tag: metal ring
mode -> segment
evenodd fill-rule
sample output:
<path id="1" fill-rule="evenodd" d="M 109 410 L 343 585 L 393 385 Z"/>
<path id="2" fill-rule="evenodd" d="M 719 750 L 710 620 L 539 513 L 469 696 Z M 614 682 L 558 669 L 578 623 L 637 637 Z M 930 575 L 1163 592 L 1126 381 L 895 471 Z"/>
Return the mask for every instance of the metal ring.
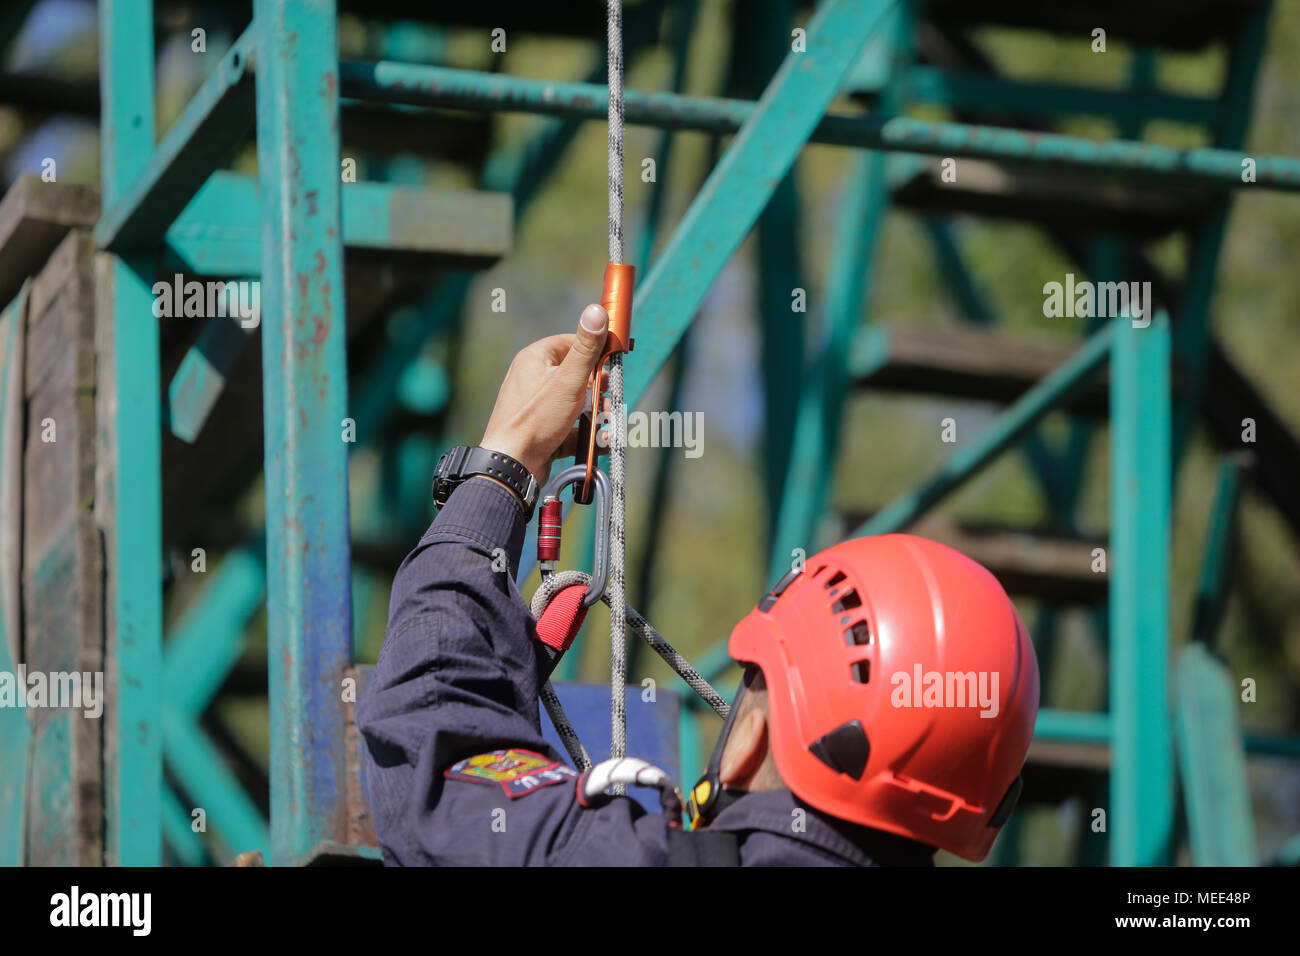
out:
<path id="1" fill-rule="evenodd" d="M 593 556 L 592 581 L 584 594 L 582 602 L 584 607 L 590 607 L 602 598 L 609 579 L 609 502 L 612 492 L 608 475 L 596 468 L 593 473 L 595 480 L 595 536 Z M 544 501 L 549 497 L 557 497 L 564 488 L 575 484 L 580 485 L 586 480 L 587 470 L 585 465 L 577 464 L 566 468 L 550 479 L 540 493 L 539 500 Z"/>

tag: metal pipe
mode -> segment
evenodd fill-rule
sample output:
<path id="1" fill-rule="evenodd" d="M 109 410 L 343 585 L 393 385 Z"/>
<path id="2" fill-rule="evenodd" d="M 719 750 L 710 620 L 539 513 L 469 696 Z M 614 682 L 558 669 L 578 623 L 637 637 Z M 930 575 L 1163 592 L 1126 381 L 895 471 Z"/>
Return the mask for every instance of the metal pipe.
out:
<path id="1" fill-rule="evenodd" d="M 231 48 L 148 157 L 146 165 L 111 198 L 106 196 L 103 214 L 93 233 L 100 248 L 113 250 L 154 246 L 214 170 L 242 146 L 253 126 L 254 99 L 253 60 L 256 47 L 253 36 L 254 28 L 250 26 Z M 114 65 L 134 70 L 138 65 L 135 57 Z"/>
<path id="2" fill-rule="evenodd" d="M 899 117 L 889 119 L 828 113 L 816 126 L 808 141 L 831 145 L 1040 165 L 1122 174 L 1136 174 L 1210 185 L 1300 191 L 1300 158 L 1253 155 L 1231 150 L 1207 148 L 1185 149 L 1126 140 L 1097 141 L 1074 136 Z M 343 95 L 362 100 L 481 111 L 537 113 L 568 118 L 603 119 L 607 111 L 605 85 L 539 80 L 475 71 L 393 62 L 341 61 L 340 73 Z M 735 133 L 758 108 L 758 102 L 628 90 L 624 92 L 625 121 L 630 124 L 722 134 Z M 1243 183 L 1243 165 L 1248 158 L 1255 162 L 1255 182 Z"/>
<path id="3" fill-rule="evenodd" d="M 1109 568 L 1110 701 L 1113 733 L 1113 762 L 1110 784 L 1112 865 L 1120 866 L 1167 866 L 1172 851 L 1175 811 L 1175 777 L 1168 687 L 1169 667 L 1171 436 L 1170 321 L 1161 310 L 1141 328 L 1121 316 L 1097 334 L 1113 336 L 1110 390 L 1111 418 L 1111 517 Z"/>
<path id="4" fill-rule="evenodd" d="M 162 860 L 162 644 L 163 610 L 159 569 L 162 565 L 161 468 L 161 414 L 158 322 L 151 318 L 153 267 L 150 259 L 114 257 L 105 277 L 113 306 L 108 348 L 99 354 L 97 373 L 102 454 L 108 465 L 96 492 L 106 502 L 105 561 L 111 570 L 106 587 L 106 669 L 109 675 L 107 726 L 116 742 L 105 754 L 106 864 L 121 866 L 157 866 Z M 146 167 L 152 153 L 154 132 L 153 3 L 136 0 L 100 0 L 99 13 L 103 145 L 100 153 L 104 209 L 113 209 Z"/>
<path id="5" fill-rule="evenodd" d="M 262 221 L 264 455 L 266 480 L 272 863 L 297 864 L 326 852 L 318 848 L 347 842 L 345 719 L 340 685 L 351 659 L 352 618 L 347 448 L 340 431 L 348 415 L 337 79 L 337 8 L 331 0 L 254 0 L 254 21 L 258 30 L 257 135 Z"/>

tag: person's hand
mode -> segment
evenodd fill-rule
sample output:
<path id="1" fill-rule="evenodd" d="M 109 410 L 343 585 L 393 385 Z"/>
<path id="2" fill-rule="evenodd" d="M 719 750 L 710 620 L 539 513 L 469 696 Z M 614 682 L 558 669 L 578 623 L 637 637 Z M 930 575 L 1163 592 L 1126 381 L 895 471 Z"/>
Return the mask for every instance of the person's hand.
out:
<path id="1" fill-rule="evenodd" d="M 540 486 L 545 483 L 554 457 L 573 442 L 574 422 L 582 409 L 592 374 L 604 348 L 609 318 L 601 305 L 592 304 L 582 314 L 577 333 L 553 335 L 527 346 L 515 356 L 505 376 L 481 443 L 483 447 L 510 455 L 529 468 Z"/>

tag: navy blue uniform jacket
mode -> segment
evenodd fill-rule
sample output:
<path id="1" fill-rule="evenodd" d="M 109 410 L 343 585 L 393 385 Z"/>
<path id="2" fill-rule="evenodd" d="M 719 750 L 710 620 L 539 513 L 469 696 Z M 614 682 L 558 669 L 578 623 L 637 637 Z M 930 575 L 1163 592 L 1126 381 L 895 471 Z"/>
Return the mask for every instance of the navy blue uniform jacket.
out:
<path id="1" fill-rule="evenodd" d="M 539 673 L 533 647 L 535 621 L 513 582 L 526 528 L 522 507 L 505 488 L 480 477 L 460 485 L 397 573 L 392 588 L 389 618 L 374 680 L 357 705 L 357 721 L 365 740 L 370 805 L 386 863 L 397 865 L 664 865 L 667 853 L 667 819 L 622 796 L 591 810 L 577 804 L 573 779 L 533 789 L 512 800 L 497 783 L 445 778 L 444 771 L 464 758 L 500 749 L 522 748 L 562 760 L 542 739 L 539 709 Z M 932 850 L 909 841 L 835 821 L 802 804 L 788 789 L 749 794 L 722 810 L 710 828 L 737 833 L 742 865 L 872 865 L 877 862 L 930 864 Z"/>

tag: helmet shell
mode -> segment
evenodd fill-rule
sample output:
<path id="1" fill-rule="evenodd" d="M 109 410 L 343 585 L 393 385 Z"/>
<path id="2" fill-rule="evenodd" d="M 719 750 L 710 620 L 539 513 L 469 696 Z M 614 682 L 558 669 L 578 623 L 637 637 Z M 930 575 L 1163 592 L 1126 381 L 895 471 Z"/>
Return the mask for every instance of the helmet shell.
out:
<path id="1" fill-rule="evenodd" d="M 761 668 L 769 691 L 769 734 L 775 762 L 787 785 L 805 802 L 834 817 L 911 838 L 978 862 L 986 856 L 1019 790 L 1019 776 L 1033 732 L 1039 701 L 1039 674 L 1033 646 L 1014 606 L 992 573 L 955 550 L 921 537 L 894 534 L 844 541 L 808 559 L 804 571 L 781 585 L 735 627 L 728 643 L 732 658 Z"/>

